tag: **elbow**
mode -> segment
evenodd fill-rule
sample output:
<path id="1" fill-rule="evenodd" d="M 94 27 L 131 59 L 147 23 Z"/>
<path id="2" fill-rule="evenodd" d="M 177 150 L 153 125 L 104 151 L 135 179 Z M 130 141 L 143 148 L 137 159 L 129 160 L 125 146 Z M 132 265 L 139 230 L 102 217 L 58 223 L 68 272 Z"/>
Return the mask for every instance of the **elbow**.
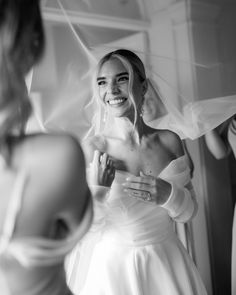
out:
<path id="1" fill-rule="evenodd" d="M 196 215 L 198 211 L 198 205 L 195 194 L 193 188 L 186 188 L 186 187 L 184 188 L 185 194 L 185 199 L 183 203 L 182 204 L 182 209 L 179 215 L 173 217 L 173 218 L 176 222 L 185 223 L 186 223 L 192 220 Z"/>
<path id="2" fill-rule="evenodd" d="M 167 210 L 170 217 L 177 222 L 185 223 L 193 219 L 197 212 L 198 207 L 193 189 L 190 189 L 186 187 L 182 188 L 172 184 L 172 191 L 170 196 L 167 202 L 161 206 Z"/>
<path id="3" fill-rule="evenodd" d="M 186 213 L 186 216 L 183 215 L 180 221 L 180 222 L 185 223 L 186 223 L 193 220 L 197 214 L 198 210 L 198 206 L 197 202 L 193 201 L 193 207 L 191 211 L 190 209 L 187 215 Z"/>

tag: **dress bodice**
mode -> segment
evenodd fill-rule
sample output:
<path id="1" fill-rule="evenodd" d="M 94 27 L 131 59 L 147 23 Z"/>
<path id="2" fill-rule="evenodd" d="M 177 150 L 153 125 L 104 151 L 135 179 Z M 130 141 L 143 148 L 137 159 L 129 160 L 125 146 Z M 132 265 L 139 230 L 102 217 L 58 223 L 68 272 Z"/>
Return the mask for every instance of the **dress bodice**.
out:
<path id="1" fill-rule="evenodd" d="M 167 167 L 157 176 L 171 183 L 172 189 L 169 197 L 165 204 L 158 206 L 153 203 L 145 202 L 130 196 L 125 192 L 122 184 L 130 174 L 122 171 L 116 171 L 116 175 L 110 190 L 105 187 L 93 186 L 95 219 L 90 231 L 75 249 L 70 257 L 67 270 L 70 285 L 75 294 L 88 295 L 93 294 L 106 295 L 127 294 L 144 295 L 169 294 L 173 295 L 180 294 L 193 295 L 206 294 L 204 287 L 192 262 L 187 255 L 186 251 L 174 232 L 173 220 L 185 221 L 190 219 L 194 210 L 194 202 L 189 189 L 190 185 L 190 172 L 185 155 L 169 163 Z M 101 198 L 101 194 L 106 197 Z"/>
<path id="2" fill-rule="evenodd" d="M 102 224 L 102 234 L 103 238 L 113 239 L 122 243 L 141 244 L 157 242 L 163 239 L 168 235 L 173 233 L 173 223 L 166 209 L 160 206 L 155 206 L 153 203 L 145 202 L 136 198 L 129 196 L 124 190 L 123 184 L 130 173 L 117 170 L 116 174 L 107 199 L 103 206 L 99 203 L 95 203 L 95 212 L 98 211 L 96 215 L 98 223 Z M 186 165 L 186 157 L 184 156 L 171 162 L 161 173 L 159 177 L 179 184 L 180 185 L 185 185 L 189 180 L 189 171 Z"/>

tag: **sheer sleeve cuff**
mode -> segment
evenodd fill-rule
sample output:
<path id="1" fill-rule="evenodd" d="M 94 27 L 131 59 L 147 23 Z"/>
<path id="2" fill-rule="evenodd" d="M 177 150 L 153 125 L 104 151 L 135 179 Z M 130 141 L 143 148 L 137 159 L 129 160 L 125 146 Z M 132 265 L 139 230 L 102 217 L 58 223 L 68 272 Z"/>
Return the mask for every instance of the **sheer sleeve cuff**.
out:
<path id="1" fill-rule="evenodd" d="M 110 187 L 101 186 L 97 185 L 91 185 L 89 186 L 91 191 L 91 192 L 93 196 L 97 201 L 101 201 L 101 202 L 105 201 L 108 197 L 110 191 Z"/>
<path id="2" fill-rule="evenodd" d="M 196 200 L 194 196 L 194 192 L 192 189 L 188 189 L 185 187 L 179 187 L 175 184 L 172 183 L 172 188 L 171 193 L 168 199 L 161 207 L 165 208 L 168 212 L 169 216 L 178 222 L 186 222 L 193 218 L 195 214 L 196 210 Z"/>

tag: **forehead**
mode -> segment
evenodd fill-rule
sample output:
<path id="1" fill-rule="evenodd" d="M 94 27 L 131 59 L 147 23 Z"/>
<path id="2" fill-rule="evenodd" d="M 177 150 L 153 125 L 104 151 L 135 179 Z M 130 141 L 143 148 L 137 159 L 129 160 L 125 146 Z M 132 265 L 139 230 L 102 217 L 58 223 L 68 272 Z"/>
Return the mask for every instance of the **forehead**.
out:
<path id="1" fill-rule="evenodd" d="M 112 58 L 104 63 L 101 67 L 98 73 L 98 77 L 111 77 L 115 76 L 120 73 L 128 72 L 126 68 L 119 59 L 115 58 Z"/>

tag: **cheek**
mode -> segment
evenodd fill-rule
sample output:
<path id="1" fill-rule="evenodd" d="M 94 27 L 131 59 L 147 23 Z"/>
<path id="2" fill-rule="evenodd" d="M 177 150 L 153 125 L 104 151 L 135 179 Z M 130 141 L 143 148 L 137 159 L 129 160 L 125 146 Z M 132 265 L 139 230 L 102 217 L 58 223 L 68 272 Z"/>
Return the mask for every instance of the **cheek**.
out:
<path id="1" fill-rule="evenodd" d="M 105 104 L 106 90 L 103 88 L 99 88 L 97 94 L 98 92 L 98 97 L 100 98 L 101 102 Z"/>
<path id="2" fill-rule="evenodd" d="M 97 92 L 100 98 L 102 98 L 103 97 L 105 93 L 105 89 L 101 87 L 99 87 Z"/>
<path id="3" fill-rule="evenodd" d="M 123 92 L 128 94 L 128 88 L 129 90 L 128 84 L 124 84 L 120 86 L 120 90 Z"/>

